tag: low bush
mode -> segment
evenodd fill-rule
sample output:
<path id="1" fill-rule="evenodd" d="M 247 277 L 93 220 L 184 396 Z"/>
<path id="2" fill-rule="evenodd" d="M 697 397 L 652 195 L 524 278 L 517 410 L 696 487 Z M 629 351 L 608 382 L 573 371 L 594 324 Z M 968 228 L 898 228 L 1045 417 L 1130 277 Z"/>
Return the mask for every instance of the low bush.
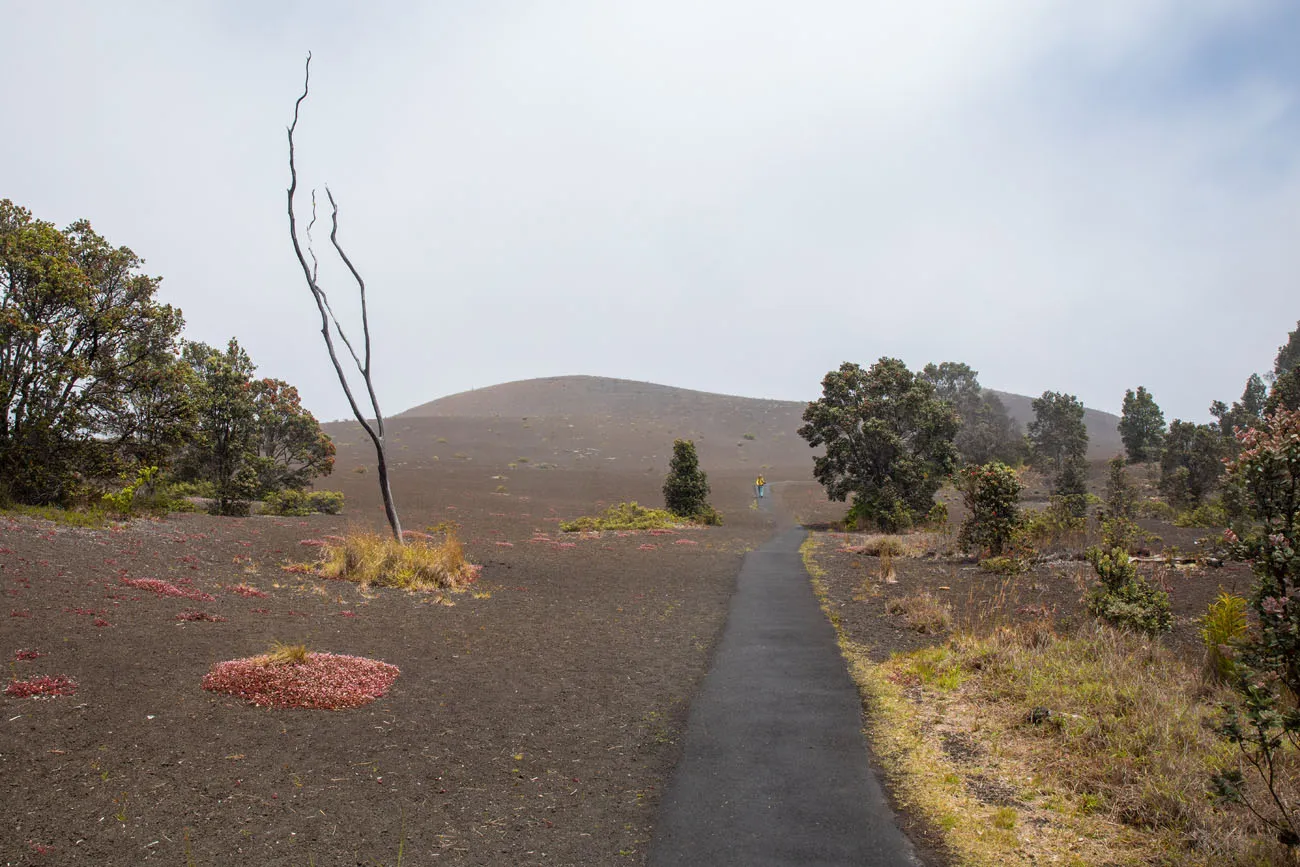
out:
<path id="1" fill-rule="evenodd" d="M 585 532 L 611 530 L 640 530 L 663 529 L 681 526 L 685 523 L 684 519 L 667 510 L 653 509 L 644 507 L 635 502 L 625 502 L 608 507 L 604 512 L 596 516 L 585 516 L 559 524 L 562 532 Z"/>
<path id="2" fill-rule="evenodd" d="M 364 586 L 392 587 L 409 590 L 439 590 L 457 592 L 463 591 L 477 578 L 480 568 L 466 561 L 461 545 L 453 532 L 449 530 L 439 536 L 411 534 L 403 545 L 390 536 L 371 532 L 354 532 L 342 537 L 332 537 L 321 546 L 321 559 L 318 573 L 325 578 L 353 581 Z"/>
<path id="3" fill-rule="evenodd" d="M 1000 556 L 1020 524 L 1019 499 L 1022 486 L 1014 470 L 1001 462 L 993 462 L 983 466 L 963 468 L 957 476 L 957 485 L 969 514 L 960 529 L 958 540 L 964 550 L 979 549 L 994 557 Z"/>
<path id="4" fill-rule="evenodd" d="M 1118 515 L 1104 518 L 1101 523 L 1102 548 L 1106 550 L 1117 548 L 1121 549 L 1132 555 L 1149 552 L 1152 543 L 1159 541 L 1158 537 L 1146 531 L 1129 519 Z"/>
<path id="5" fill-rule="evenodd" d="M 989 573 L 1007 576 L 1013 576 L 1024 572 L 1026 568 L 1024 561 L 1017 557 L 1003 556 L 987 558 L 980 561 L 979 565 L 982 570 Z"/>
<path id="6" fill-rule="evenodd" d="M 1219 528 L 1228 526 L 1228 515 L 1220 504 L 1208 501 L 1178 513 L 1173 519 L 1173 525 L 1182 528 Z"/>
<path id="7" fill-rule="evenodd" d="M 1127 552 L 1120 548 L 1105 550 L 1095 547 L 1088 550 L 1088 558 L 1100 581 L 1090 590 L 1087 599 L 1088 610 L 1116 626 L 1126 627 L 1152 635 L 1170 631 L 1173 623 L 1170 601 L 1165 592 L 1153 586 L 1139 575 Z"/>
<path id="8" fill-rule="evenodd" d="M 1171 521 L 1176 515 L 1174 508 L 1162 500 L 1156 499 L 1145 499 L 1137 502 L 1134 508 L 1137 516 L 1150 519 Z"/>
<path id="9" fill-rule="evenodd" d="M 1086 539 L 1087 519 L 1075 514 L 1077 504 L 1062 497 L 1053 497 L 1045 509 L 1025 513 L 1021 524 L 1013 537 L 1013 548 L 1043 551 L 1081 550 Z"/>
<path id="10" fill-rule="evenodd" d="M 339 514 L 342 510 L 344 503 L 344 494 L 336 491 L 308 491 L 287 489 L 267 495 L 264 501 L 263 513 L 282 516 L 306 516 L 314 513 Z"/>
<path id="11" fill-rule="evenodd" d="M 6 687 L 4 693 L 9 696 L 16 698 L 49 698 L 75 695 L 77 688 L 77 682 L 61 674 L 51 676 L 38 676 L 24 680 L 13 679 Z"/>

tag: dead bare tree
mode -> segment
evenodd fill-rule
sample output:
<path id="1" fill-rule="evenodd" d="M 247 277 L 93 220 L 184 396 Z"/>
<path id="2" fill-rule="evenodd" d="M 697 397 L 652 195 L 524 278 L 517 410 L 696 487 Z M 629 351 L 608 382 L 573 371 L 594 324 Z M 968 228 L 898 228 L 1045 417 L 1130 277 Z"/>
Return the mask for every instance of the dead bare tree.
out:
<path id="1" fill-rule="evenodd" d="M 321 317 L 321 331 L 333 366 L 354 415 L 372 441 L 377 453 L 378 479 L 387 519 L 395 539 L 401 545 L 403 533 L 389 484 L 384 421 L 373 384 L 371 368 L 371 336 L 369 330 L 365 281 L 338 241 L 338 206 L 329 188 L 325 188 L 331 208 L 330 242 L 356 283 L 359 291 L 363 340 L 362 357 L 358 355 L 334 313 L 327 297 L 318 280 L 318 261 L 311 242 L 311 230 L 316 220 L 316 203 L 314 189 L 312 195 L 312 218 L 306 229 L 308 243 L 305 254 L 298 236 L 295 212 L 295 194 L 297 190 L 297 176 L 294 158 L 294 134 L 299 118 L 300 106 L 308 96 L 311 58 L 310 52 L 306 59 L 303 94 L 295 102 L 293 121 L 288 128 L 289 162 L 291 181 L 287 191 L 289 228 L 294 249 Z M 346 348 L 362 377 L 374 417 L 373 424 L 366 418 L 355 397 L 340 359 L 331 332 L 331 325 Z"/>

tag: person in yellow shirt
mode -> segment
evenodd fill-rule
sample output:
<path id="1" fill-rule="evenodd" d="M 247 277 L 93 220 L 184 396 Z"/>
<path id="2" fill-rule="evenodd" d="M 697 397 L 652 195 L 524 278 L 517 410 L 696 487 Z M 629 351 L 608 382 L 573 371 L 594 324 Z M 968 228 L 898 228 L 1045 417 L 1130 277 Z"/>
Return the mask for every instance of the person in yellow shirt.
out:
<path id="1" fill-rule="evenodd" d="M 765 495 L 766 481 L 763 475 L 760 474 L 755 481 L 755 485 L 758 498 L 763 498 Z"/>

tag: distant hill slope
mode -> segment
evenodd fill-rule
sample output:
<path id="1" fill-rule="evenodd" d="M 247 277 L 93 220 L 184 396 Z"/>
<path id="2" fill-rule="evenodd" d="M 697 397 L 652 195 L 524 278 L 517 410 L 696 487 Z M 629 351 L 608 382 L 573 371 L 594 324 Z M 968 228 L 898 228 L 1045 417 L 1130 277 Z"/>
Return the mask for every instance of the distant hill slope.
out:
<path id="1" fill-rule="evenodd" d="M 574 417 L 614 419 L 634 423 L 641 420 L 674 430 L 679 435 L 731 440 L 750 432 L 786 433 L 800 460 L 807 460 L 807 447 L 795 436 L 806 402 L 750 398 L 710 393 L 644 382 L 593 376 L 560 376 L 517 381 L 451 395 L 411 408 L 395 417 L 405 419 L 446 418 L 537 418 Z M 1085 414 L 1092 457 L 1109 457 L 1123 449 L 1116 429 L 1118 416 L 1090 409 Z M 1023 426 L 1033 418 L 1030 397 L 997 391 L 1012 416 Z"/>

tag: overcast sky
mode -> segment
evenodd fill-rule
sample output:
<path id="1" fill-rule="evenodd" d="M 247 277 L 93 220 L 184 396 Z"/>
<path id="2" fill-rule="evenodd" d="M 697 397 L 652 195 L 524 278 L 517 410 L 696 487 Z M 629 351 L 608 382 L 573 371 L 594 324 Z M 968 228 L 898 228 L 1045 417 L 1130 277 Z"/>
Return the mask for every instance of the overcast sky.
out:
<path id="1" fill-rule="evenodd" d="M 989 387 L 1035 395 L 1049 389 L 1075 393 L 1090 406 L 1117 411 L 1125 388 L 1146 384 L 1170 416 L 1203 419 L 1210 400 L 1237 398 L 1248 373 L 1266 370 L 1300 312 L 1300 5 L 1289 0 L 1148 0 L 927 2 L 565 2 L 0 2 L 6 34 L 0 57 L 0 193 L 61 226 L 84 216 L 113 243 L 132 247 L 163 280 L 162 299 L 184 309 L 189 337 L 219 344 L 236 335 L 266 375 L 290 380 L 322 421 L 348 414 L 317 332 L 318 319 L 290 246 L 285 217 L 286 129 L 308 49 L 315 59 L 298 140 L 302 184 L 331 187 L 342 206 L 341 238 L 370 285 L 378 391 L 389 414 L 455 391 L 517 379 L 578 372 L 761 397 L 815 399 L 821 377 L 844 360 L 967 361 Z M 344 274 L 328 268 L 325 286 L 340 309 L 355 298 Z"/>

